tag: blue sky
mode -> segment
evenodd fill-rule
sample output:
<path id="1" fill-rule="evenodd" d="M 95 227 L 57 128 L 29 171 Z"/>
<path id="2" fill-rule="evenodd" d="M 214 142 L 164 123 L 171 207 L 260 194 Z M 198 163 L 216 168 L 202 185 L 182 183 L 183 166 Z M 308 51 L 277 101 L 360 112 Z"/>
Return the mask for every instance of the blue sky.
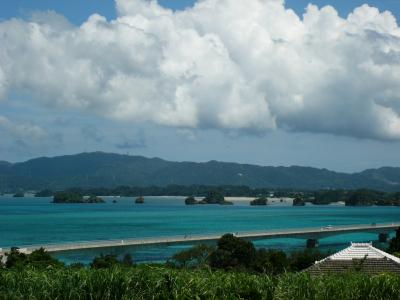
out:
<path id="1" fill-rule="evenodd" d="M 341 66 L 349 74 L 320 83 L 321 89 L 309 93 L 295 83 L 289 85 L 285 79 L 309 77 L 318 81 L 321 76 L 307 73 L 332 68 L 336 65 L 323 66 L 333 60 L 351 62 L 356 48 L 338 48 L 348 46 L 348 42 L 322 50 L 335 49 L 329 57 L 312 48 L 313 55 L 320 55 L 319 68 L 311 68 L 303 74 L 298 74 L 304 66 L 290 66 L 276 76 L 282 76 L 284 84 L 271 77 L 260 83 L 251 73 L 261 75 L 256 63 L 250 68 L 252 61 L 243 58 L 254 50 L 252 46 L 242 51 L 233 48 L 218 25 L 212 28 L 221 39 L 230 55 L 240 70 L 239 79 L 225 78 L 226 82 L 233 80 L 235 88 L 215 92 L 216 98 L 230 95 L 236 88 L 236 82 L 247 80 L 245 87 L 240 87 L 244 100 L 230 99 L 218 106 L 210 100 L 214 94 L 190 87 L 196 107 L 181 106 L 185 113 L 155 112 L 178 104 L 168 103 L 168 97 L 155 105 L 151 95 L 132 112 L 132 105 L 119 112 L 121 106 L 131 102 L 127 98 L 111 106 L 106 97 L 100 101 L 97 97 L 98 90 L 83 90 L 78 82 L 65 82 L 68 88 L 60 89 L 51 81 L 46 88 L 39 81 L 43 65 L 38 65 L 42 58 L 46 58 L 45 66 L 54 62 L 54 56 L 49 52 L 54 50 L 52 37 L 40 47 L 45 54 L 36 56 L 23 44 L 28 39 L 15 29 L 1 24 L 13 18 L 29 21 L 33 13 L 53 11 L 69 20 L 76 27 L 87 21 L 89 16 L 96 13 L 110 21 L 116 18 L 115 2 L 111 0 L 40 0 L 14 0 L 0 2 L 0 55 L 3 44 L 19 51 L 16 55 L 9 53 L 10 61 L 0 62 L 0 160 L 20 161 L 39 156 L 50 156 L 90 151 L 104 151 L 165 158 L 171 160 L 207 161 L 212 160 L 231 161 L 264 165 L 302 165 L 351 172 L 383 166 L 399 166 L 400 134 L 397 123 L 400 118 L 400 96 L 395 84 L 399 62 L 394 58 L 400 55 L 381 53 L 379 60 L 384 60 L 389 77 L 381 76 L 376 82 L 372 79 L 376 74 L 372 73 L 353 84 L 348 81 L 364 74 L 349 75 L 356 68 Z M 357 7 L 366 3 L 383 11 L 388 10 L 400 20 L 400 0 L 351 1 L 341 0 L 336 1 L 320 0 L 311 2 L 318 6 L 333 5 L 343 19 Z M 64 65 L 75 63 L 76 56 L 98 62 L 96 69 L 106 73 L 110 66 L 103 66 L 97 55 L 95 47 L 86 53 L 80 49 L 70 48 L 75 56 L 62 55 L 70 61 Z M 168 87 L 160 93 L 170 93 L 170 83 L 175 81 L 177 62 L 189 57 L 183 56 L 176 61 L 154 66 L 172 72 L 171 79 L 163 83 L 163 76 L 150 79 Z M 121 61 L 121 52 L 130 57 L 130 52 L 124 52 L 125 40 L 121 40 L 121 51 L 108 56 L 109 50 L 104 50 L 112 65 L 125 71 L 130 60 Z M 189 9 L 194 4 L 194 0 L 159 0 L 160 5 L 176 10 Z M 353 42 L 362 45 L 377 44 L 390 34 L 377 25 L 379 38 L 362 36 Z M 304 0 L 287 0 L 285 5 L 301 16 L 310 1 Z M 13 88 L 6 90 L 2 100 L 2 64 L 14 66 L 4 81 Z M 359 104 L 368 94 L 374 94 L 380 110 L 375 116 L 376 108 Z M 127 71 L 146 77 L 150 70 L 137 65 Z M 286 102 L 286 89 L 295 89 L 288 97 L 290 105 L 284 105 L 268 99 L 282 97 Z M 292 113 L 292 109 L 300 101 L 309 105 L 306 112 Z M 183 114 L 205 113 L 193 124 Z M 153 112 L 136 113 L 148 105 L 154 105 Z M 326 94 L 335 95 L 327 98 L 319 104 L 315 104 L 319 97 Z M 44 17 L 51 26 L 56 25 L 46 12 Z M 239 120 L 256 114 L 254 122 Z M 269 100 L 267 108 L 262 100 L 253 100 L 259 96 Z M 361 53 L 367 62 L 372 52 Z M 155 46 L 145 51 L 150 53 L 159 51 Z M 278 62 L 283 49 L 279 48 L 276 53 Z M 361 22 L 368 32 L 375 29 Z M 310 50 L 306 42 L 301 54 Z M 143 92 L 135 88 L 132 92 L 142 96 Z M 298 47 L 285 49 L 289 55 Z M 177 54 L 170 49 L 170 55 L 185 55 L 182 51 Z M 320 14 L 330 23 L 329 14 Z M 25 72 L 34 79 L 28 80 L 23 76 Z M 213 83 L 203 82 L 207 90 Z M 50 75 L 66 78 L 64 73 Z M 227 116 L 219 119 L 225 108 Z M 6 31 L 13 39 L 1 35 Z M 255 90 L 248 91 L 248 86 L 256 86 Z M 249 101 L 254 101 L 254 106 L 246 106 Z M 307 97 L 316 97 L 307 104 Z M 377 18 L 373 21 L 389 24 Z M 112 92 L 99 89 L 106 95 Z M 326 33 L 312 33 L 326 37 Z M 321 21 L 317 28 L 327 24 Z M 70 93 L 65 97 L 64 92 L 70 89 Z M 118 97 L 118 93 L 114 91 L 112 97 Z M 214 57 L 207 56 L 207 63 Z M 341 103 L 344 97 L 350 101 Z M 265 68 L 271 67 L 266 60 Z M 202 45 L 196 44 L 192 51 Z M 361 20 L 367 14 L 360 14 Z M 371 118 L 370 125 L 365 119 Z M 23 42 L 15 42 L 20 37 Z M 199 60 L 194 65 L 203 64 Z M 108 82 L 116 82 L 114 77 Z M 233 108 L 227 105 L 238 105 Z M 165 33 L 160 34 L 162 40 Z"/>

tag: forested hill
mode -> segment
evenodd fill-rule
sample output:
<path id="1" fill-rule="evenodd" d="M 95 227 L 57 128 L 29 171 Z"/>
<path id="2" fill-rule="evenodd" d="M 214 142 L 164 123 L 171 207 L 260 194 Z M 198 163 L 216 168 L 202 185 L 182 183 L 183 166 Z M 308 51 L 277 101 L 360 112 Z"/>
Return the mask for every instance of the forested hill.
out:
<path id="1" fill-rule="evenodd" d="M 366 188 L 389 191 L 400 190 L 400 168 L 384 168 L 368 170 L 359 173 L 349 174 L 308 167 L 271 167 L 212 161 L 204 163 L 182 162 L 173 162 L 155 158 L 150 159 L 143 157 L 95 152 L 49 158 L 39 158 L 20 163 L 0 162 L 0 191 L 14 189 L 37 190 L 46 188 L 55 189 L 63 189 L 71 187 L 114 187 L 123 185 L 134 186 L 164 186 L 177 184 L 182 185 L 245 185 L 250 187 L 306 189 L 315 189 L 340 188 L 347 189 Z"/>

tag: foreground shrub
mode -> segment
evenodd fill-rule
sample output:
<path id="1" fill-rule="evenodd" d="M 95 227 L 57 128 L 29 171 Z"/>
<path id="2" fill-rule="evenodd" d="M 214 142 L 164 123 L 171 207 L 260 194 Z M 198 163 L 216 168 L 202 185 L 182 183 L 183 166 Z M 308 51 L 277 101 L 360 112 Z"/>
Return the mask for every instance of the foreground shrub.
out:
<path id="1" fill-rule="evenodd" d="M 242 268 L 246 269 L 250 268 L 253 264 L 255 260 L 256 256 L 256 250 L 254 246 L 251 242 L 238 238 L 231 234 L 226 234 L 219 239 L 217 244 L 217 248 L 210 256 L 210 266 L 214 268 L 228 269 L 235 268 Z"/>
<path id="2" fill-rule="evenodd" d="M 91 264 L 90 265 L 91 268 L 96 269 L 104 269 L 111 268 L 117 266 L 123 266 L 128 267 L 133 265 L 133 260 L 130 254 L 126 254 L 123 258 L 124 259 L 120 260 L 114 255 L 105 255 L 101 254 L 100 256 L 94 258 Z"/>
<path id="3" fill-rule="evenodd" d="M 328 254 L 319 252 L 318 250 L 314 249 L 306 249 L 302 251 L 296 251 L 291 253 L 289 263 L 289 269 L 292 271 L 301 271 L 313 265 L 315 262 L 320 260 L 328 256 Z"/>
<path id="4" fill-rule="evenodd" d="M 388 252 L 389 250 L 389 253 L 396 253 L 400 252 L 400 229 L 399 227 L 396 231 L 396 236 L 390 240 Z"/>
<path id="5" fill-rule="evenodd" d="M 377 299 L 392 300 L 399 299 L 400 291 L 400 277 L 393 275 L 370 276 L 359 274 L 347 274 L 339 276 L 330 276 L 312 277 L 304 273 L 288 273 L 278 276 L 256 275 L 247 273 L 199 270 L 192 271 L 167 269 L 162 267 L 139 266 L 130 268 L 120 267 L 114 267 L 110 269 L 80 269 L 64 268 L 48 270 L 39 269 L 5 270 L 0 270 L 0 299 L 39 299 L 43 300 L 62 299 L 102 299 L 106 300 L 133 299 L 267 299 L 277 299 L 281 300 L 292 299 L 314 299 L 319 300 L 358 299 L 362 300 Z"/>
<path id="6" fill-rule="evenodd" d="M 254 264 L 253 263 L 253 268 L 256 272 L 268 274 L 275 275 L 283 273 L 288 269 L 289 261 L 288 257 L 283 251 L 277 250 L 273 250 L 259 249 L 257 252 Z"/>
<path id="7" fill-rule="evenodd" d="M 62 267 L 64 264 L 53 257 L 42 248 L 34 251 L 30 254 L 25 254 L 20 252 L 18 248 L 12 247 L 10 252 L 6 254 L 6 260 L 5 267 L 9 269 L 13 268 L 17 268 L 19 269 L 28 267 L 41 268 L 51 268 Z"/>
<path id="8" fill-rule="evenodd" d="M 174 267 L 183 268 L 195 268 L 207 266 L 210 255 L 214 252 L 214 247 L 209 246 L 204 244 L 200 244 L 186 250 L 181 251 L 175 254 L 172 258 L 167 264 Z"/>
<path id="9" fill-rule="evenodd" d="M 256 249 L 253 243 L 237 237 L 231 234 L 226 234 L 219 239 L 215 250 L 210 253 L 209 258 L 209 264 L 213 269 L 236 270 L 240 270 L 275 275 L 283 273 L 286 271 L 300 271 L 309 267 L 319 260 L 327 256 L 327 255 L 313 249 L 307 249 L 303 251 L 293 252 L 288 256 L 282 250 L 264 249 Z M 178 253 L 175 257 L 188 257 L 187 253 Z"/>

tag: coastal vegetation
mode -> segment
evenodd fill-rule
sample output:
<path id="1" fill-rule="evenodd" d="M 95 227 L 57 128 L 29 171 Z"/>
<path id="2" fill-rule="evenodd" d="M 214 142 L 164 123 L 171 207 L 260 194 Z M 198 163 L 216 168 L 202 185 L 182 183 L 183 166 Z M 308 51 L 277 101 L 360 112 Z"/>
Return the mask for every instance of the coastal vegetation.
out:
<path id="1" fill-rule="evenodd" d="M 88 196 L 90 197 L 84 198 L 83 199 L 83 203 L 105 203 L 105 201 L 100 197 L 93 195 Z"/>
<path id="2" fill-rule="evenodd" d="M 70 191 L 67 191 L 63 192 L 57 192 L 53 197 L 53 203 L 82 203 L 83 199 L 83 198 L 82 194 L 76 192 Z"/>
<path id="3" fill-rule="evenodd" d="M 306 203 L 301 197 L 297 197 L 293 199 L 293 206 L 305 206 L 306 204 Z"/>
<path id="4" fill-rule="evenodd" d="M 12 196 L 15 198 L 21 198 L 25 196 L 25 193 L 23 191 L 19 191 L 17 192 Z"/>
<path id="5" fill-rule="evenodd" d="M 342 202 L 349 206 L 368 206 L 372 205 L 385 206 L 400 206 L 400 192 L 384 192 L 366 189 L 352 190 L 331 190 L 309 191 L 294 190 L 288 189 L 273 190 L 266 188 L 253 189 L 246 186 L 211 186 L 195 185 L 189 186 L 172 185 L 164 187 L 135 187 L 121 186 L 113 189 L 101 188 L 84 189 L 76 188 L 65 190 L 66 193 L 74 193 L 82 195 L 95 195 L 99 196 L 103 195 L 128 197 L 149 196 L 184 196 L 191 195 L 193 198 L 189 204 L 198 204 L 194 197 L 204 197 L 203 204 L 209 204 L 221 201 L 222 197 L 253 197 L 261 200 L 266 194 L 275 199 L 288 198 L 302 198 L 300 202 L 311 203 L 315 205 L 325 205 L 333 203 Z M 36 193 L 35 196 L 42 197 L 51 196 L 59 193 L 47 189 Z"/>
<path id="6" fill-rule="evenodd" d="M 314 199 L 310 200 L 311 203 L 316 204 L 328 204 L 338 202 L 344 202 L 346 206 L 370 206 L 374 205 L 383 206 L 400 206 L 400 192 L 392 192 L 390 193 L 367 189 L 359 189 L 357 190 L 331 190 L 314 192 Z"/>
<path id="7" fill-rule="evenodd" d="M 89 196 L 90 197 L 85 197 L 81 194 L 77 192 L 69 191 L 65 191 L 67 192 L 56 192 L 53 198 L 53 203 L 61 204 L 70 203 L 105 203 L 105 201 L 101 198 L 97 196 L 93 195 Z"/>
<path id="8" fill-rule="evenodd" d="M 349 197 L 345 200 L 346 206 L 371 206 L 379 203 L 381 205 L 391 205 L 390 197 L 394 196 L 393 195 L 387 196 L 389 195 L 384 195 L 384 193 L 373 191 L 365 189 L 361 189 L 363 190 L 359 190 L 356 192 L 350 193 Z M 393 200 L 395 199 L 394 197 Z"/>
<path id="9" fill-rule="evenodd" d="M 185 204 L 188 205 L 194 205 L 198 204 L 198 201 L 192 196 L 190 196 L 185 199 Z"/>
<path id="10" fill-rule="evenodd" d="M 349 197 L 349 191 L 341 190 L 325 190 L 323 191 L 316 191 L 313 196 L 310 200 L 311 203 L 315 205 L 326 205 L 331 203 L 340 202 L 345 202 Z"/>
<path id="11" fill-rule="evenodd" d="M 210 204 L 229 205 L 233 205 L 233 203 L 225 200 L 223 193 L 217 190 L 212 190 L 208 192 L 207 193 L 207 194 L 203 200 L 198 203 L 201 204 Z"/>
<path id="12" fill-rule="evenodd" d="M 54 192 L 52 190 L 48 189 L 43 189 L 45 190 L 40 191 L 36 193 L 35 192 L 35 197 L 50 197 L 54 196 Z"/>
<path id="13" fill-rule="evenodd" d="M 225 197 L 259 197 L 263 195 L 268 195 L 272 192 L 277 197 L 293 197 L 300 192 L 301 193 L 306 193 L 306 191 L 297 191 L 288 189 L 276 190 L 272 190 L 268 188 L 260 188 L 254 189 L 247 186 L 237 185 L 239 186 L 223 185 L 219 186 L 197 185 L 169 185 L 164 187 L 156 186 L 143 187 L 131 186 L 121 186 L 114 188 L 73 188 L 63 190 L 77 192 L 84 195 L 113 196 L 131 197 L 146 196 L 186 196 L 190 195 L 194 197 L 206 197 L 210 191 L 213 191 L 223 195 Z M 43 193 L 52 196 L 56 192 L 46 189 L 37 193 L 36 196 L 43 197 Z"/>
<path id="14" fill-rule="evenodd" d="M 260 196 L 262 197 L 259 197 L 251 201 L 250 204 L 252 206 L 264 206 L 268 204 L 268 198 L 264 196 Z"/>

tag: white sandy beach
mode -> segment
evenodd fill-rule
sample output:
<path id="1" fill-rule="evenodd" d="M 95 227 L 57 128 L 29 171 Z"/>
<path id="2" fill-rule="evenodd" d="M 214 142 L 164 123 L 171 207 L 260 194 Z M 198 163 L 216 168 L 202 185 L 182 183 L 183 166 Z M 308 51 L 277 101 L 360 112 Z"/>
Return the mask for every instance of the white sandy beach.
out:
<path id="1" fill-rule="evenodd" d="M 268 205 L 292 205 L 293 203 L 293 198 L 270 198 L 269 196 L 268 201 Z M 228 201 L 235 203 L 236 202 L 250 202 L 257 198 L 255 197 L 225 197 L 225 200 Z M 196 200 L 201 200 L 204 198 L 202 197 L 196 197 Z"/>
<path id="2" fill-rule="evenodd" d="M 293 203 L 293 198 L 274 198 L 268 197 L 268 205 L 292 205 Z M 248 203 L 257 198 L 255 197 L 225 197 L 225 200 L 228 201 L 235 203 Z M 177 199 L 181 199 L 183 200 L 187 197 L 183 196 L 145 196 L 145 198 L 149 197 L 150 198 L 158 198 L 167 201 L 171 199 L 175 200 Z M 204 199 L 204 197 L 195 197 L 196 200 L 200 201 Z M 112 195 L 107 197 L 111 197 L 112 199 Z M 107 196 L 103 196 L 106 198 Z"/>

